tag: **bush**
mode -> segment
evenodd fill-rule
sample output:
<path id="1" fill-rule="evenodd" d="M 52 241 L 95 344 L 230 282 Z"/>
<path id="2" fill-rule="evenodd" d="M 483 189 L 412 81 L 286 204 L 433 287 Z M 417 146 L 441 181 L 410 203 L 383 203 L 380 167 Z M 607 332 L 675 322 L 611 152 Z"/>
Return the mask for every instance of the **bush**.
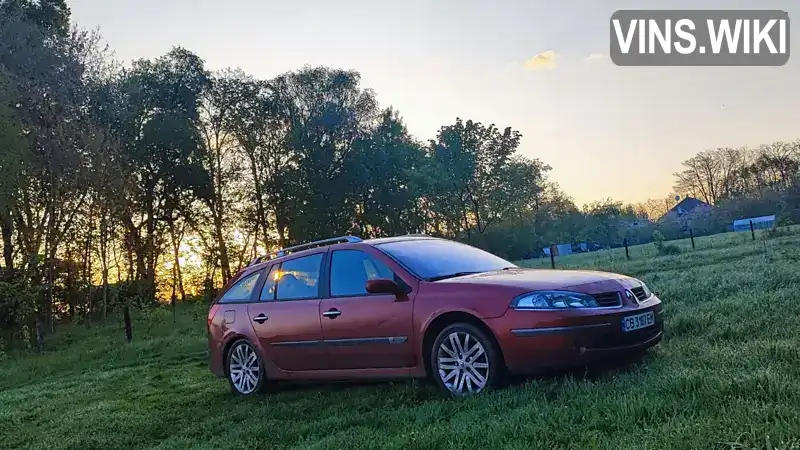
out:
<path id="1" fill-rule="evenodd" d="M 652 234 L 653 242 L 657 249 L 660 249 L 663 245 L 664 240 L 665 242 L 665 237 L 663 233 L 659 230 L 655 230 Z"/>
<path id="2" fill-rule="evenodd" d="M 681 253 L 681 249 L 677 246 L 673 244 L 668 244 L 666 245 L 662 245 L 658 250 L 658 255 L 660 256 L 673 255 L 677 255 Z"/>
<path id="3" fill-rule="evenodd" d="M 35 307 L 39 291 L 31 287 L 22 278 L 14 280 L 0 282 L 0 338 L 5 348 L 29 348 L 32 343 L 29 330 L 35 320 Z"/>
<path id="4" fill-rule="evenodd" d="M 788 236 L 796 234 L 792 228 L 793 227 L 783 227 L 779 228 L 774 226 L 772 228 L 764 231 L 762 235 L 762 239 L 771 239 Z"/>
<path id="5" fill-rule="evenodd" d="M 677 246 L 673 244 L 665 244 L 665 236 L 658 230 L 653 231 L 653 242 L 657 250 L 657 256 L 672 255 L 676 255 L 681 253 L 681 249 Z"/>

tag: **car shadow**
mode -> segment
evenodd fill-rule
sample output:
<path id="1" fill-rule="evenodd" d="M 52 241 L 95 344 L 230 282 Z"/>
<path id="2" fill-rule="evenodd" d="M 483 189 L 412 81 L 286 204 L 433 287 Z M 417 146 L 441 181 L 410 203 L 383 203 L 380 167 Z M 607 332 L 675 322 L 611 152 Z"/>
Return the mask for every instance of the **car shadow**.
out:
<path id="1" fill-rule="evenodd" d="M 427 380 L 377 380 L 339 381 L 277 381 L 268 389 L 268 394 L 287 394 L 304 391 L 337 392 L 370 387 L 392 386 L 405 391 L 403 396 L 408 396 L 413 402 L 441 400 L 443 397 L 434 384 Z M 533 380 L 546 381 L 556 381 L 566 379 L 574 379 L 592 381 L 599 381 L 608 380 L 621 373 L 646 371 L 649 354 L 637 357 L 611 360 L 587 365 L 564 368 L 543 370 L 535 375 L 515 376 L 507 377 L 500 387 L 502 390 L 521 386 Z"/>
<path id="2" fill-rule="evenodd" d="M 521 386 L 533 380 L 544 381 L 556 381 L 566 379 L 573 379 L 591 381 L 605 381 L 611 379 L 618 374 L 634 372 L 641 372 L 647 370 L 647 362 L 651 356 L 647 354 L 631 358 L 622 358 L 584 365 L 565 368 L 561 368 L 545 369 L 534 375 L 518 376 L 507 377 L 505 387 Z"/>

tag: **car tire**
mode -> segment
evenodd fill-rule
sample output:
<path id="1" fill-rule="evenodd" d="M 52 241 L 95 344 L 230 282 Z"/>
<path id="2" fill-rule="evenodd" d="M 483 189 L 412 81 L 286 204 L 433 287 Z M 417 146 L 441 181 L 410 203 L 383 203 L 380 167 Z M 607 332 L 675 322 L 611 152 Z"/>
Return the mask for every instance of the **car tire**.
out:
<path id="1" fill-rule="evenodd" d="M 226 373 L 232 392 L 237 395 L 244 396 L 251 396 L 264 393 L 266 386 L 266 381 L 265 366 L 262 359 L 255 348 L 249 341 L 242 339 L 234 343 L 230 348 L 226 356 Z"/>
<path id="2" fill-rule="evenodd" d="M 431 374 L 440 389 L 454 396 L 469 396 L 493 389 L 497 386 L 502 372 L 501 368 L 502 362 L 499 352 L 494 343 L 484 332 L 474 325 L 467 323 L 454 323 L 444 328 L 437 336 L 430 350 L 430 360 Z"/>

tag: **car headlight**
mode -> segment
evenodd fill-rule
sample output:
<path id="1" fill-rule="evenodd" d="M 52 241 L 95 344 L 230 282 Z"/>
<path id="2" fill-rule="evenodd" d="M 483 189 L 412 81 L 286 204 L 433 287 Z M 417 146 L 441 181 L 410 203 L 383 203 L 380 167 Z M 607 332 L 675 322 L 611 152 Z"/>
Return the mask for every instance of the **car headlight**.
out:
<path id="1" fill-rule="evenodd" d="M 582 308 L 599 307 L 597 301 L 591 296 L 587 294 L 565 291 L 537 291 L 521 295 L 515 298 L 512 302 L 510 306 L 516 309 L 533 309 L 537 310 L 544 309 L 561 309 Z"/>

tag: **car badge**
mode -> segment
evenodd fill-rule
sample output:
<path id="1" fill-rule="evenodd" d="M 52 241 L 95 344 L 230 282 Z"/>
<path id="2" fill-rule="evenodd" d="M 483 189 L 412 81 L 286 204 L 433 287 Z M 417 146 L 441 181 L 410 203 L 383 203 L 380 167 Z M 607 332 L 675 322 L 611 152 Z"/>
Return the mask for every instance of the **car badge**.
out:
<path id="1" fill-rule="evenodd" d="M 639 304 L 638 298 L 629 290 L 626 290 L 626 295 L 628 299 L 629 300 L 634 303 L 637 304 Z"/>

